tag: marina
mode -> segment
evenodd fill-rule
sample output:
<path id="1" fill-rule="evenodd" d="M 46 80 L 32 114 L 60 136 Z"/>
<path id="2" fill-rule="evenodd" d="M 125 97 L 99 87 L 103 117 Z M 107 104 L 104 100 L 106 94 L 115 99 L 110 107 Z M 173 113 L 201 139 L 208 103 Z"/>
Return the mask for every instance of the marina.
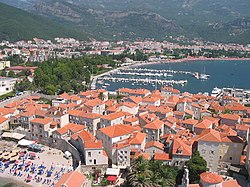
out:
<path id="1" fill-rule="evenodd" d="M 125 78 L 109 77 L 102 77 L 101 80 L 108 81 L 106 80 L 113 82 L 132 82 L 132 85 L 135 85 L 135 83 L 141 83 L 149 84 L 156 85 L 154 84 L 167 85 L 180 85 L 185 86 L 183 85 L 187 83 L 187 80 L 178 80 L 180 81 L 172 80 L 167 80 L 153 79 L 147 78 L 143 79 L 135 78 Z M 105 83 L 104 86 L 108 86 L 111 84 Z M 143 84 L 139 84 L 141 85 Z"/>
<path id="2" fill-rule="evenodd" d="M 150 90 L 159 89 L 164 85 L 169 85 L 173 86 L 181 91 L 187 91 L 191 93 L 206 92 L 210 92 L 216 87 L 222 88 L 225 87 L 237 87 L 245 89 L 250 87 L 248 80 L 250 69 L 250 61 L 244 60 L 213 60 L 215 61 L 207 60 L 201 61 L 192 61 L 176 63 L 156 63 L 131 67 L 124 67 L 112 70 L 96 77 L 95 76 L 91 86 L 92 89 L 98 88 L 102 88 L 112 92 L 122 87 L 135 88 L 145 88 Z"/>

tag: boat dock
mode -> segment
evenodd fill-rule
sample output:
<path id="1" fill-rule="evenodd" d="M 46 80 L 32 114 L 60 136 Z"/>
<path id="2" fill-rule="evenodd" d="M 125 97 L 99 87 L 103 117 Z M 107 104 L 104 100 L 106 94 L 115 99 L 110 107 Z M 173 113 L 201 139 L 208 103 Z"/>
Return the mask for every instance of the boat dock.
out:
<path id="1" fill-rule="evenodd" d="M 112 77 L 104 76 L 106 77 L 102 77 L 97 80 L 101 80 L 115 82 L 133 82 L 132 85 L 136 83 L 141 83 L 152 84 L 169 85 L 181 85 L 183 86 L 189 81 L 185 80 L 162 80 L 158 79 L 144 78 L 124 78 Z"/>

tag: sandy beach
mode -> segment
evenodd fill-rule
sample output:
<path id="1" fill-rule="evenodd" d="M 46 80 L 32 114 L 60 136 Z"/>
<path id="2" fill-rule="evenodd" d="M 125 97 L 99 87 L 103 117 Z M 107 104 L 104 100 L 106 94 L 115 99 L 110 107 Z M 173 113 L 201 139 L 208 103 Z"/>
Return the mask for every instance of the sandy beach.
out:
<path id="1" fill-rule="evenodd" d="M 46 147 L 44 147 L 44 151 L 41 153 L 36 153 L 36 158 L 33 160 L 27 159 L 26 158 L 25 163 L 30 162 L 35 165 L 35 173 L 31 172 L 32 165 L 28 166 L 29 170 L 25 171 L 26 166 L 25 168 L 24 166 L 22 170 L 19 170 L 15 173 L 19 174 L 20 172 L 21 176 L 17 175 L 14 175 L 14 170 L 16 170 L 17 169 L 13 169 L 15 164 L 14 163 L 9 165 L 10 166 L 5 169 L 3 169 L 3 171 L 0 175 L 0 182 L 2 177 L 4 183 L 6 183 L 6 179 L 10 179 L 8 183 L 14 183 L 19 184 L 16 186 L 30 187 L 28 186 L 39 187 L 45 187 L 54 186 L 54 185 L 60 178 L 63 174 L 72 170 L 72 160 L 68 160 L 63 157 L 63 153 L 59 150 L 53 149 Z M 51 176 L 47 176 L 47 171 L 51 169 L 51 165 L 54 168 L 52 173 Z M 40 169 L 38 167 L 42 165 L 44 167 L 43 171 L 45 171 L 41 174 L 38 174 Z M 32 179 L 28 182 L 26 182 L 26 180 L 29 176 Z M 23 161 L 19 160 L 19 164 L 23 163 L 21 162 Z"/>

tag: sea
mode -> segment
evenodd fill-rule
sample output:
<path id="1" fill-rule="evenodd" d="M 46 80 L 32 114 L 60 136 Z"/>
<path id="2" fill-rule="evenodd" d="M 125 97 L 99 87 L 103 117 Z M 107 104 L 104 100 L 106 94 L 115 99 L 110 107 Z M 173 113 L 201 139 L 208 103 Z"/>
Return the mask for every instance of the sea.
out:
<path id="1" fill-rule="evenodd" d="M 203 60 L 199 61 L 192 61 L 173 63 L 167 63 L 151 64 L 139 66 L 135 67 L 135 69 L 141 68 L 155 70 L 165 70 L 184 71 L 204 73 L 210 75 L 209 79 L 205 80 L 196 79 L 196 78 L 190 75 L 182 74 L 175 74 L 171 77 L 152 77 L 144 76 L 112 74 L 111 77 L 134 78 L 144 78 L 178 80 L 187 80 L 188 82 L 183 85 L 174 85 L 174 88 L 178 89 L 182 92 L 186 91 L 192 93 L 204 93 L 206 92 L 211 93 L 214 87 L 222 88 L 225 87 L 232 87 L 237 88 L 250 89 L 250 61 L 246 60 Z M 145 88 L 150 90 L 159 89 L 163 86 L 159 84 L 138 84 L 133 81 L 123 82 L 113 82 L 105 80 L 104 82 L 97 81 L 97 88 L 104 88 L 109 91 L 114 91 L 118 89 L 123 87 L 130 88 Z"/>

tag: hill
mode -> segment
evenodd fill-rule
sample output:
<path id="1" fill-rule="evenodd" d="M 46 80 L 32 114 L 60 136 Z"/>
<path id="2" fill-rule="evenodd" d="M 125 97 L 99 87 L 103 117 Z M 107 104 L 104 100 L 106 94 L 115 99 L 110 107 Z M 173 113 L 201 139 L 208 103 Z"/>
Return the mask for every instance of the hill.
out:
<path id="1" fill-rule="evenodd" d="M 86 33 L 67 28 L 46 18 L 29 13 L 2 3 L 0 3 L 0 10 L 1 14 L 0 19 L 0 40 L 6 40 L 13 41 L 23 39 L 31 39 L 35 37 L 39 37 L 47 39 L 52 39 L 55 37 L 72 37 L 76 38 L 87 39 Z"/>
<path id="2" fill-rule="evenodd" d="M 250 39 L 250 28 L 242 24 L 235 24 L 245 22 L 250 18 L 250 3 L 246 0 L 235 1 L 221 0 L 0 0 L 28 11 L 49 18 L 58 23 L 60 23 L 69 28 L 74 28 L 80 32 L 91 33 L 97 39 L 108 39 L 115 40 L 124 39 L 151 38 L 163 40 L 167 36 L 175 36 L 184 35 L 190 38 L 200 38 L 211 41 L 227 43 L 232 42 L 247 44 Z"/>

